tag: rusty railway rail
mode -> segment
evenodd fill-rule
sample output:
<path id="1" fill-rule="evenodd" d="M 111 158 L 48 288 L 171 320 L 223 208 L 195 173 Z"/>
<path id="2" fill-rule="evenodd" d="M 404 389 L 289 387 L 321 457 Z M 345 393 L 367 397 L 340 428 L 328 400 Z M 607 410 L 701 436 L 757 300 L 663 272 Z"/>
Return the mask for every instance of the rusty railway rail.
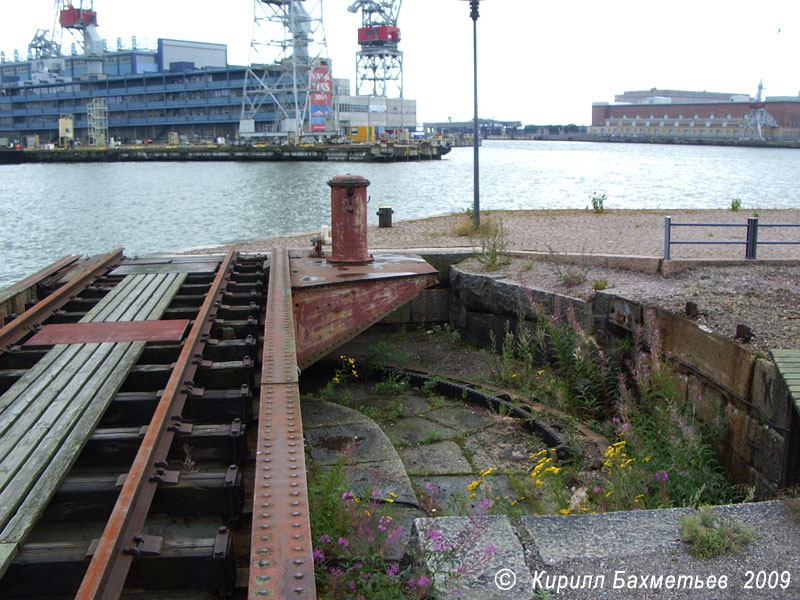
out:
<path id="1" fill-rule="evenodd" d="M 5 399 L 66 336 L 68 348 L 92 346 L 91 335 L 112 333 L 115 340 L 144 335 L 143 352 L 112 397 L 107 410 L 26 538 L 0 581 L 0 599 L 47 596 L 68 598 L 171 597 L 246 597 L 247 591 L 252 503 L 251 489 L 255 467 L 251 450 L 257 431 L 248 427 L 259 411 L 255 392 L 259 387 L 259 339 L 263 334 L 267 282 L 264 257 L 239 257 L 233 249 L 224 257 L 215 258 L 213 273 L 194 272 L 195 264 L 124 261 L 115 252 L 67 289 L 55 291 L 53 300 L 29 315 L 23 314 L 3 329 L 10 341 L 0 356 L 0 423 Z M 186 270 L 161 318 L 165 327 L 134 323 L 81 323 L 138 269 L 145 273 Z M 194 324 L 182 342 L 170 341 L 180 329 L 166 326 L 187 318 Z M 292 460 L 292 473 L 304 459 L 301 433 Z M 272 473 L 290 469 L 273 460 Z M 297 422 L 300 414 L 295 372 L 295 397 Z M 153 330 L 172 331 L 159 338 Z M 313 591 L 313 563 L 309 575 Z"/>
<path id="2" fill-rule="evenodd" d="M 83 600 L 96 599 L 113 600 L 121 595 L 131 562 L 153 539 L 142 534 L 144 524 L 158 485 L 168 480 L 173 481 L 179 474 L 166 468 L 169 449 L 177 432 L 181 432 L 183 408 L 215 316 L 214 312 L 222 297 L 225 282 L 232 267 L 235 251 L 232 247 L 220 265 L 215 278 L 198 313 L 151 420 L 102 536 L 93 551 L 92 560 L 75 598 Z"/>

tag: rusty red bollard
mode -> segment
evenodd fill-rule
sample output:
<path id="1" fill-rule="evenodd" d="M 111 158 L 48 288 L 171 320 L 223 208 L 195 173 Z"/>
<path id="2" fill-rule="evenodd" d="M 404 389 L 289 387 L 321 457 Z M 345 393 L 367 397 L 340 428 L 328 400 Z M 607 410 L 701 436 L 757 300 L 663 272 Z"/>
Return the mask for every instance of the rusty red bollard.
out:
<path id="1" fill-rule="evenodd" d="M 368 253 L 367 236 L 367 188 L 371 183 L 362 176 L 348 174 L 335 177 L 327 183 L 331 188 L 331 201 L 332 251 L 328 262 L 337 263 L 362 263 L 371 262 L 374 258 Z"/>

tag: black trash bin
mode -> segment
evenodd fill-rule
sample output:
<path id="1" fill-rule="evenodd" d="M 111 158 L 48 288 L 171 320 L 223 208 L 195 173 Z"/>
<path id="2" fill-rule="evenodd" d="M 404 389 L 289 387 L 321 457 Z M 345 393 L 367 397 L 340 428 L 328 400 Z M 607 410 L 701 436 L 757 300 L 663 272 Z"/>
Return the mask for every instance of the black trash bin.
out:
<path id="1" fill-rule="evenodd" d="M 381 206 L 378 210 L 377 214 L 379 218 L 379 228 L 392 228 L 392 219 L 393 209 L 388 206 Z"/>

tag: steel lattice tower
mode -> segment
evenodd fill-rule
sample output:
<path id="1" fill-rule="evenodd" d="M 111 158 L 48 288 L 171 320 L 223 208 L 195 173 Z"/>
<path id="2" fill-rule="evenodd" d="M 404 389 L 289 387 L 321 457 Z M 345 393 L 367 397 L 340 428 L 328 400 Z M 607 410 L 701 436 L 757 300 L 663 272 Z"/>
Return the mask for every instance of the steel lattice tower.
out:
<path id="1" fill-rule="evenodd" d="M 360 49 L 356 56 L 356 95 L 366 95 L 387 97 L 390 93 L 394 97 L 403 98 L 403 53 L 398 48 L 400 33 L 397 23 L 402 0 L 357 0 L 347 9 L 352 12 L 362 11 L 362 26 L 358 32 Z"/>
<path id="2" fill-rule="evenodd" d="M 322 0 L 254 0 L 254 19 L 249 61 L 245 77 L 239 132 L 241 136 L 265 136 L 295 132 L 323 132 L 327 130 L 327 118 L 318 116 L 312 128 L 312 105 L 319 110 L 314 114 L 330 114 L 331 92 L 330 66 L 322 21 Z M 321 98 L 316 92 L 328 95 Z M 325 122 L 320 127 L 319 119 Z"/>

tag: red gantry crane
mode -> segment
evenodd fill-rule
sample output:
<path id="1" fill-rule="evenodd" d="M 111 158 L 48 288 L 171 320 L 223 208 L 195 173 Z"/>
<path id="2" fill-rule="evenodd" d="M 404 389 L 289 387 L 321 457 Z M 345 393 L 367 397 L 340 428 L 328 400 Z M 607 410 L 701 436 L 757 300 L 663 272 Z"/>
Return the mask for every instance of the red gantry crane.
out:
<path id="1" fill-rule="evenodd" d="M 397 23 L 402 0 L 356 0 L 347 10 L 355 14 L 360 8 L 362 15 L 362 26 L 358 31 L 358 40 L 361 50 L 357 52 L 356 67 L 356 95 L 367 95 L 387 97 L 390 92 L 397 97 L 403 98 L 403 53 L 398 48 L 400 33 Z"/>

